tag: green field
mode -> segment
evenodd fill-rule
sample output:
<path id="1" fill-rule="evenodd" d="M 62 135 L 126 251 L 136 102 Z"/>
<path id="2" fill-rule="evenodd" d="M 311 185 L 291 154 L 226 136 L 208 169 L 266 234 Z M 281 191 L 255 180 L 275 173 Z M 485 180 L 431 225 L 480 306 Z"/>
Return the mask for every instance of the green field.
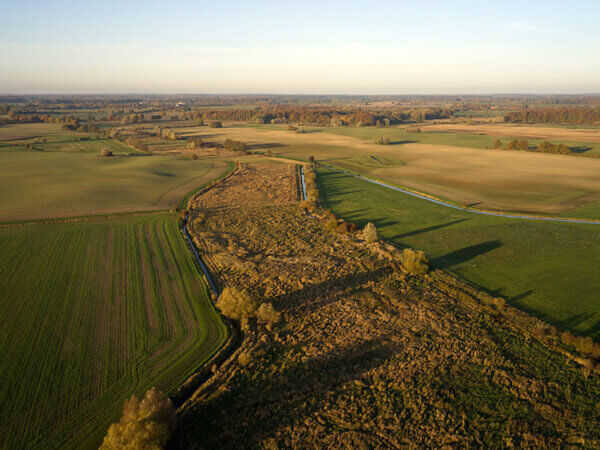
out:
<path id="1" fill-rule="evenodd" d="M 0 448 L 22 448 L 93 447 L 99 444 L 110 422 L 117 419 L 124 399 L 154 386 L 169 392 L 181 383 L 225 341 L 227 331 L 212 305 L 208 291 L 197 271 L 177 227 L 177 216 L 164 213 L 114 219 L 99 218 L 67 223 L 5 226 L 0 228 L 0 305 L 3 315 L 0 329 L 0 400 L 3 410 L 0 422 Z"/>
<path id="2" fill-rule="evenodd" d="M 177 204 L 188 191 L 216 177 L 225 170 L 225 163 L 221 161 L 192 160 L 170 156 L 127 156 L 101 157 L 95 152 L 39 151 L 0 150 L 0 222 L 17 221 L 118 212 L 168 209 Z M 82 145 L 95 145 L 95 141 L 82 141 Z"/>
<path id="3" fill-rule="evenodd" d="M 375 224 L 382 237 L 396 244 L 424 250 L 435 267 L 446 269 L 492 293 L 506 298 L 510 303 L 564 329 L 568 329 L 580 334 L 600 338 L 600 278 L 597 273 L 600 262 L 600 226 L 594 225 L 539 222 L 478 215 L 438 205 L 324 168 L 318 168 L 319 187 L 324 206 L 331 209 L 335 214 L 362 227 L 370 220 Z"/>

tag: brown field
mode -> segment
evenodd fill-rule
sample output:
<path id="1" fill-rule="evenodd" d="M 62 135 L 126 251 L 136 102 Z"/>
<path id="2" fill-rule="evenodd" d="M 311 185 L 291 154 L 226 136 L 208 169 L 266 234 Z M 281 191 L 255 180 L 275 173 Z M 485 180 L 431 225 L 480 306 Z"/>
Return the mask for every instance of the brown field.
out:
<path id="1" fill-rule="evenodd" d="M 181 409 L 172 448 L 374 448 L 463 446 L 487 447 L 502 443 L 526 447 L 551 447 L 567 442 L 593 447 L 600 443 L 597 400 L 599 380 L 566 356 L 559 341 L 541 323 L 503 304 L 502 300 L 477 292 L 439 271 L 423 276 L 408 276 L 399 262 L 399 250 L 384 243 L 367 244 L 357 235 L 349 236 L 325 230 L 328 215 L 318 208 L 311 217 L 303 213 L 295 202 L 289 202 L 293 171 L 282 164 L 246 165 L 217 190 L 196 196 L 191 217 L 191 228 L 220 284 L 247 289 L 259 301 L 269 302 L 284 315 L 280 323 L 264 325 L 251 319 L 245 327 L 240 348 Z M 251 197 L 256 188 L 268 186 L 273 196 Z"/>
<path id="2" fill-rule="evenodd" d="M 276 155 L 305 160 L 313 154 L 317 159 L 392 183 L 416 189 L 460 203 L 474 203 L 481 208 L 542 213 L 563 213 L 600 199 L 600 160 L 557 155 L 489 150 L 428 144 L 409 143 L 398 145 L 380 146 L 352 137 L 335 135 L 323 132 L 309 132 L 301 134 L 277 130 L 237 127 L 213 129 L 191 127 L 178 129 L 178 133 L 184 137 L 197 136 L 207 141 L 220 142 L 228 138 L 243 141 L 254 151 L 271 152 Z M 404 164 L 382 165 L 364 164 L 371 156 L 391 158 Z"/>
<path id="3" fill-rule="evenodd" d="M 600 130 L 560 128 L 544 126 L 533 126 L 513 124 L 489 124 L 484 124 L 467 125 L 463 124 L 443 124 L 421 125 L 422 131 L 439 131 L 500 136 L 520 138 L 540 139 L 574 141 L 591 142 L 600 142 Z"/>

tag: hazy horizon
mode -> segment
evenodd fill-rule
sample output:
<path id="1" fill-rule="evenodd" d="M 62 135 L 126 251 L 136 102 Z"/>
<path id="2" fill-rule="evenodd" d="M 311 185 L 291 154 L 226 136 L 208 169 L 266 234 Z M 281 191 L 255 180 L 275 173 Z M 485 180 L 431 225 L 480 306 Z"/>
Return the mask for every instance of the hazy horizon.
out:
<path id="1" fill-rule="evenodd" d="M 175 1 L 168 4 L 149 0 L 141 7 L 133 2 L 105 2 L 101 4 L 85 4 L 69 1 L 32 2 L 27 9 L 20 5 L 5 5 L 0 23 L 0 93 L 4 95 L 150 94 L 315 95 L 580 95 L 600 93 L 600 61 L 594 57 L 600 47 L 600 34 L 596 19 L 600 16 L 600 2 L 580 1 L 572 3 L 532 1 L 525 5 L 512 0 L 495 6 L 466 1 L 449 4 L 437 1 L 422 5 L 405 2 L 382 1 L 370 8 L 361 2 L 307 2 L 298 8 L 272 1 L 218 4 Z"/>

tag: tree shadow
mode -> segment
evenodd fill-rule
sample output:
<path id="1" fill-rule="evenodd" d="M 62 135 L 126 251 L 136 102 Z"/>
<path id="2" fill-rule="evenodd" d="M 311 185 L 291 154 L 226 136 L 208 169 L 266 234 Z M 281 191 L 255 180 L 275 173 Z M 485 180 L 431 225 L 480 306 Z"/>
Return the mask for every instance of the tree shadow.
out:
<path id="1" fill-rule="evenodd" d="M 286 145 L 285 144 L 277 143 L 256 143 L 258 144 L 253 144 L 247 145 L 247 148 L 251 150 L 264 149 L 268 149 L 286 147 Z"/>
<path id="2" fill-rule="evenodd" d="M 502 242 L 499 240 L 491 240 L 466 247 L 447 254 L 437 258 L 432 261 L 432 265 L 440 269 L 446 269 L 465 262 L 502 246 Z"/>
<path id="3" fill-rule="evenodd" d="M 470 220 L 468 219 L 460 219 L 458 220 L 452 221 L 441 224 L 431 226 L 418 229 L 405 233 L 394 236 L 389 239 L 394 240 L 416 235 L 433 231 L 440 229 L 457 224 L 463 222 Z"/>
<path id="4" fill-rule="evenodd" d="M 582 154 L 587 152 L 593 149 L 592 147 L 586 146 L 574 146 L 569 148 L 572 153 Z"/>
<path id="5" fill-rule="evenodd" d="M 262 443 L 262 437 L 271 435 L 278 430 L 300 423 L 323 409 L 328 393 L 354 381 L 360 381 L 365 374 L 382 366 L 386 360 L 401 351 L 401 344 L 393 342 L 393 336 L 386 333 L 378 337 L 340 345 L 324 353 L 307 358 L 285 360 L 281 370 L 274 373 L 260 373 L 257 377 L 241 379 L 227 389 L 219 390 L 211 397 L 188 408 L 178 417 L 178 426 L 167 448 L 174 449 L 188 448 L 192 442 L 185 442 L 177 438 L 184 435 L 188 439 L 193 439 L 204 448 L 239 448 L 241 444 L 246 448 L 259 448 Z M 274 347 L 270 354 L 261 357 L 283 359 L 280 350 Z M 278 411 L 269 414 L 267 421 L 260 411 Z M 244 438 L 243 443 L 238 440 Z"/>
<path id="6" fill-rule="evenodd" d="M 390 145 L 401 145 L 406 144 L 417 143 L 421 141 L 415 140 L 400 140 L 398 141 L 392 141 L 391 140 Z"/>

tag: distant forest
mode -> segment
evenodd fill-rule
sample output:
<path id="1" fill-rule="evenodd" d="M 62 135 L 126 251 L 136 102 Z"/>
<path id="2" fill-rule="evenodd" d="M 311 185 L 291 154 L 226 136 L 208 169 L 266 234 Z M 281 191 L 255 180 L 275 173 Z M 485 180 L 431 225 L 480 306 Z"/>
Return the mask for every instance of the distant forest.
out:
<path id="1" fill-rule="evenodd" d="M 534 124 L 538 123 L 551 124 L 590 125 L 600 125 L 600 108 L 584 107 L 576 108 L 547 108 L 532 110 L 510 112 L 505 115 L 505 121 L 513 123 L 521 123 Z"/>

